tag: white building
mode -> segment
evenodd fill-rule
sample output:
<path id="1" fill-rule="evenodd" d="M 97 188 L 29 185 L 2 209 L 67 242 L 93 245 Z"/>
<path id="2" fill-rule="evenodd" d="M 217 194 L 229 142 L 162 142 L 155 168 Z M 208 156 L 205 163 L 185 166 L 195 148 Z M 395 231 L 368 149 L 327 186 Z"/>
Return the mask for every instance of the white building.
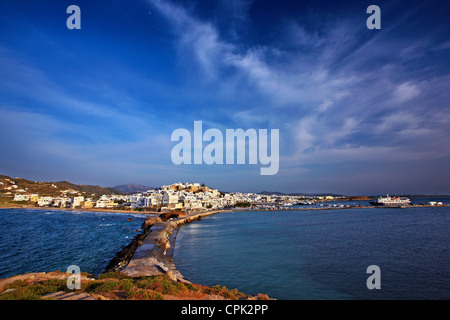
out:
<path id="1" fill-rule="evenodd" d="M 73 208 L 77 207 L 81 207 L 82 202 L 84 202 L 84 196 L 79 196 L 75 197 L 72 197 L 71 200 L 71 207 Z"/>
<path id="2" fill-rule="evenodd" d="M 183 199 L 184 207 L 187 209 L 191 209 L 191 210 L 195 209 L 199 209 L 203 208 L 202 203 L 196 199 L 185 199 L 184 201 Z"/>
<path id="3" fill-rule="evenodd" d="M 145 199 L 144 195 L 139 193 L 140 194 L 134 194 L 130 196 L 130 204 L 132 208 L 140 208 L 144 206 Z"/>
<path id="4" fill-rule="evenodd" d="M 156 193 L 152 193 L 150 196 L 146 196 L 144 199 L 144 203 L 143 205 L 144 207 L 159 206 L 163 205 L 163 194 Z"/>
<path id="5" fill-rule="evenodd" d="M 72 201 L 69 198 L 61 197 L 57 198 L 54 198 L 52 202 L 54 207 L 65 207 L 67 203 L 69 203 Z"/>
<path id="6" fill-rule="evenodd" d="M 95 207 L 98 208 L 106 208 L 110 201 L 109 199 L 100 199 L 96 201 L 96 203 Z"/>
<path id="7" fill-rule="evenodd" d="M 52 197 L 48 196 L 44 197 L 40 197 L 37 203 L 39 207 L 40 206 L 48 206 L 52 203 L 53 199 Z"/>
<path id="8" fill-rule="evenodd" d="M 24 194 L 15 194 L 13 201 L 29 201 L 30 199 L 30 195 Z"/>
<path id="9" fill-rule="evenodd" d="M 163 192 L 163 199 L 162 197 L 163 205 L 165 205 L 166 206 L 170 204 L 174 204 L 179 202 L 179 195 L 174 193 L 168 192 Z"/>

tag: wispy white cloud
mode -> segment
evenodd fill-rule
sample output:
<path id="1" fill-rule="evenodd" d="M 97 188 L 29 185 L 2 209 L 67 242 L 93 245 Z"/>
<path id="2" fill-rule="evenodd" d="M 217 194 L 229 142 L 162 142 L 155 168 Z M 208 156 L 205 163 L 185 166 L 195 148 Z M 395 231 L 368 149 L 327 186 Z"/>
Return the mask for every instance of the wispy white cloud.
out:
<path id="1" fill-rule="evenodd" d="M 141 28 L 133 36 L 133 52 L 119 51 L 118 55 L 99 60 L 101 65 L 87 64 L 92 67 L 78 71 L 72 68 L 73 76 L 62 77 L 57 67 L 47 68 L 42 61 L 5 47 L 0 47 L 0 90 L 7 93 L 0 98 L 0 108 L 4 123 L 15 124 L 30 135 L 50 143 L 33 145 L 23 133 L 14 140 L 2 135 L 3 141 L 24 142 L 34 155 L 37 145 L 43 153 L 62 160 L 60 166 L 83 166 L 108 160 L 110 165 L 95 165 L 98 172 L 118 170 L 127 158 L 132 165 L 120 169 L 140 176 L 143 169 L 150 168 L 169 174 L 206 177 L 210 169 L 173 167 L 170 162 L 170 131 L 180 127 L 192 129 L 193 120 L 202 120 L 206 128 L 280 128 L 280 172 L 273 181 L 288 183 L 294 174 L 310 176 L 309 184 L 324 178 L 322 168 L 343 175 L 353 170 L 368 170 L 377 166 L 392 171 L 389 164 L 424 160 L 424 153 L 431 159 L 450 159 L 448 104 L 450 100 L 448 69 L 440 68 L 428 54 L 438 55 L 442 59 L 448 47 L 448 40 L 440 41 L 432 34 L 418 34 L 412 39 L 402 39 L 396 28 L 407 22 L 412 13 L 404 9 L 398 19 L 378 32 L 371 32 L 349 17 L 324 19 L 310 18 L 314 25 L 306 25 L 305 14 L 294 20 L 289 14 L 272 26 L 270 36 L 252 37 L 251 0 L 219 0 L 207 8 L 214 13 L 206 19 L 203 11 L 192 2 L 156 0 L 144 0 L 151 8 L 152 13 L 138 22 L 154 28 Z M 50 35 L 36 27 L 36 34 L 47 43 L 61 60 L 83 65 L 83 58 L 66 49 L 56 36 Z M 214 168 L 214 173 L 220 176 L 251 176 L 247 167 L 235 168 Z M 113 34 L 104 46 L 123 44 L 127 50 L 128 42 Z M 101 41 L 91 53 L 97 60 L 103 46 Z M 139 63 L 128 63 L 136 57 L 140 57 Z M 145 42 L 151 38 L 151 47 Z M 159 42 L 164 48 L 156 47 Z"/>
<path id="2" fill-rule="evenodd" d="M 425 98 L 424 92 L 438 90 L 440 86 L 434 87 L 428 79 L 410 79 L 400 61 L 408 61 L 429 43 L 429 38 L 417 38 L 408 50 L 401 50 L 402 42 L 398 45 L 384 32 L 365 38 L 354 26 L 354 21 L 343 20 L 336 22 L 321 34 L 310 32 L 295 21 L 287 21 L 285 31 L 280 37 L 292 47 L 297 48 L 293 53 L 279 48 L 267 46 L 250 47 L 244 50 L 236 44 L 221 38 L 217 29 L 211 22 L 201 21 L 188 10 L 170 2 L 158 0 L 148 0 L 170 21 L 178 39 L 180 56 L 190 55 L 198 66 L 199 73 L 204 73 L 219 93 L 225 86 L 230 95 L 239 97 L 239 90 L 251 91 L 259 107 L 250 105 L 240 110 L 233 109 L 232 119 L 238 119 L 249 125 L 256 125 L 264 115 L 271 114 L 274 108 L 279 110 L 270 125 L 278 125 L 282 130 L 284 150 L 281 161 L 286 170 L 308 163 L 309 159 L 317 161 L 340 161 L 374 159 L 381 161 L 393 150 L 390 144 L 384 145 L 383 136 L 390 139 L 393 134 L 404 142 L 408 133 L 428 138 L 430 123 L 419 120 L 418 115 L 422 109 L 417 104 Z M 392 54 L 392 45 L 399 48 L 395 56 L 386 56 Z M 410 156 L 409 152 L 401 152 L 398 156 Z M 404 148 L 415 148 L 409 141 Z M 277 59 L 273 59 L 273 52 L 277 52 Z M 397 25 L 393 25 L 388 28 L 393 31 Z M 413 107 L 408 107 L 410 102 L 415 102 Z"/>
<path id="3" fill-rule="evenodd" d="M 419 95 L 420 94 L 420 90 L 417 85 L 410 82 L 406 82 L 401 84 L 395 89 L 393 97 L 394 103 L 399 104 L 406 102 L 413 99 Z"/>
<path id="4" fill-rule="evenodd" d="M 308 61 L 307 66 L 294 62 L 288 62 L 289 68 L 279 67 L 270 63 L 270 54 L 274 51 L 266 47 L 251 47 L 243 51 L 236 45 L 221 38 L 216 27 L 209 22 L 204 22 L 197 19 L 185 9 L 166 1 L 154 0 L 149 0 L 167 19 L 172 25 L 177 36 L 181 59 L 185 61 L 187 54 L 197 63 L 199 72 L 211 81 L 216 81 L 218 90 L 231 87 L 235 90 L 234 94 L 239 95 L 239 90 L 249 90 L 256 91 L 258 95 L 266 100 L 266 106 L 275 107 L 290 107 L 295 106 L 300 109 L 313 109 L 319 107 L 325 97 L 333 98 L 348 94 L 347 88 L 359 80 L 352 75 L 346 75 L 330 74 L 323 66 L 323 61 Z M 324 40 L 332 39 L 337 31 L 333 31 L 333 35 Z M 244 86 L 235 86 L 235 83 L 244 84 Z M 227 82 L 221 81 L 226 76 Z M 298 60 L 305 59 L 301 55 Z M 305 30 L 303 37 L 307 37 Z M 314 41 L 313 37 L 308 41 Z M 326 51 L 331 54 L 332 50 Z"/>

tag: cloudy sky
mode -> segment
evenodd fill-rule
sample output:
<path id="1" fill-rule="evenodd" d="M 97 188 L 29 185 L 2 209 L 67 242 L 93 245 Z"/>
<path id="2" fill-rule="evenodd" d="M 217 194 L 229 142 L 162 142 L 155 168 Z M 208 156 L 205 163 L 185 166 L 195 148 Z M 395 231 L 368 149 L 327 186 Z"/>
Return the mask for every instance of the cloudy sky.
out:
<path id="1" fill-rule="evenodd" d="M 0 174 L 37 180 L 54 181 L 67 180 L 76 183 L 110 186 L 133 183 L 155 186 L 181 181 L 204 183 L 224 191 L 260 192 L 264 190 L 291 192 L 326 192 L 348 194 L 450 193 L 450 1 L 325 1 L 201 0 L 22 1 L 4 0 L 0 5 Z M 176 143 L 171 141 L 171 133 L 178 128 L 192 129 L 195 120 L 203 121 L 204 129 L 280 129 L 280 170 L 275 176 L 260 176 L 260 165 L 173 165 L 170 154 Z M 66 7 L 76 3 L 81 9 L 81 30 L 68 30 Z M 376 3 L 381 9 L 381 30 L 368 30 L 366 7 Z"/>

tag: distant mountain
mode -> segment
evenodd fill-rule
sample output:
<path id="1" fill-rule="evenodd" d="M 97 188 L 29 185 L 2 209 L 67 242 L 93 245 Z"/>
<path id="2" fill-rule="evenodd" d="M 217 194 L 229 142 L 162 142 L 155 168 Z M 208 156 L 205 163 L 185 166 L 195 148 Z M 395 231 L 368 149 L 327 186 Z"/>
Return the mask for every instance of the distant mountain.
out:
<path id="1" fill-rule="evenodd" d="M 341 197 L 346 196 L 341 194 L 327 193 L 291 193 L 288 195 L 297 196 L 326 196 Z"/>
<path id="2" fill-rule="evenodd" d="M 337 197 L 344 196 L 339 194 L 325 193 L 289 193 L 275 192 L 264 191 L 259 193 L 259 194 L 266 195 L 280 195 L 299 196 L 330 196 Z"/>
<path id="3" fill-rule="evenodd" d="M 68 190 L 74 191 L 89 196 L 93 194 L 100 195 L 123 194 L 121 191 L 110 188 L 105 188 L 93 185 L 79 185 L 71 183 L 67 181 L 54 182 L 34 181 L 21 178 L 14 178 L 4 175 L 0 175 L 0 193 L 7 192 L 14 193 L 18 192 L 35 193 L 42 195 L 52 195 L 56 196 L 61 194 L 63 191 Z"/>
<path id="4" fill-rule="evenodd" d="M 72 189 L 76 190 L 80 192 L 84 192 L 87 194 L 105 195 L 118 194 L 124 194 L 119 190 L 117 190 L 113 188 L 107 187 L 103 187 L 92 185 L 79 185 L 71 183 L 67 181 L 62 181 L 60 182 L 55 182 L 54 184 L 62 189 Z"/>
<path id="5" fill-rule="evenodd" d="M 265 195 L 286 195 L 285 193 L 277 192 L 261 191 L 263 192 L 261 192 L 258 194 Z"/>
<path id="6" fill-rule="evenodd" d="M 128 184 L 124 185 L 119 185 L 112 188 L 126 194 L 130 194 L 142 192 L 146 192 L 144 191 L 155 189 L 154 187 L 150 187 L 142 185 L 136 184 Z"/>

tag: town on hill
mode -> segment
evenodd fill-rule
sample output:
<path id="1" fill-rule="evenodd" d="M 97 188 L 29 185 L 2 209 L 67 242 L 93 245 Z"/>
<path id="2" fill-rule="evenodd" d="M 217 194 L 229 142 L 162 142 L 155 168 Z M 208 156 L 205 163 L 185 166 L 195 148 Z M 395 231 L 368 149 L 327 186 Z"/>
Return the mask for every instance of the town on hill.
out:
<path id="1" fill-rule="evenodd" d="M 13 178 L 6 176 L 0 176 L 0 207 L 42 207 L 84 209 L 105 209 L 160 212 L 175 211 L 182 211 L 195 212 L 209 210 L 219 210 L 234 207 L 249 208 L 247 207 L 259 208 L 266 206 L 279 206 L 288 207 L 297 204 L 310 204 L 316 201 L 333 200 L 338 198 L 330 195 L 312 196 L 299 195 L 267 194 L 232 192 L 222 192 L 199 183 L 174 183 L 170 185 L 164 185 L 160 187 L 130 194 L 126 194 L 113 188 L 103 188 L 98 186 L 78 185 L 67 182 L 52 182 L 32 181 L 20 178 Z"/>

